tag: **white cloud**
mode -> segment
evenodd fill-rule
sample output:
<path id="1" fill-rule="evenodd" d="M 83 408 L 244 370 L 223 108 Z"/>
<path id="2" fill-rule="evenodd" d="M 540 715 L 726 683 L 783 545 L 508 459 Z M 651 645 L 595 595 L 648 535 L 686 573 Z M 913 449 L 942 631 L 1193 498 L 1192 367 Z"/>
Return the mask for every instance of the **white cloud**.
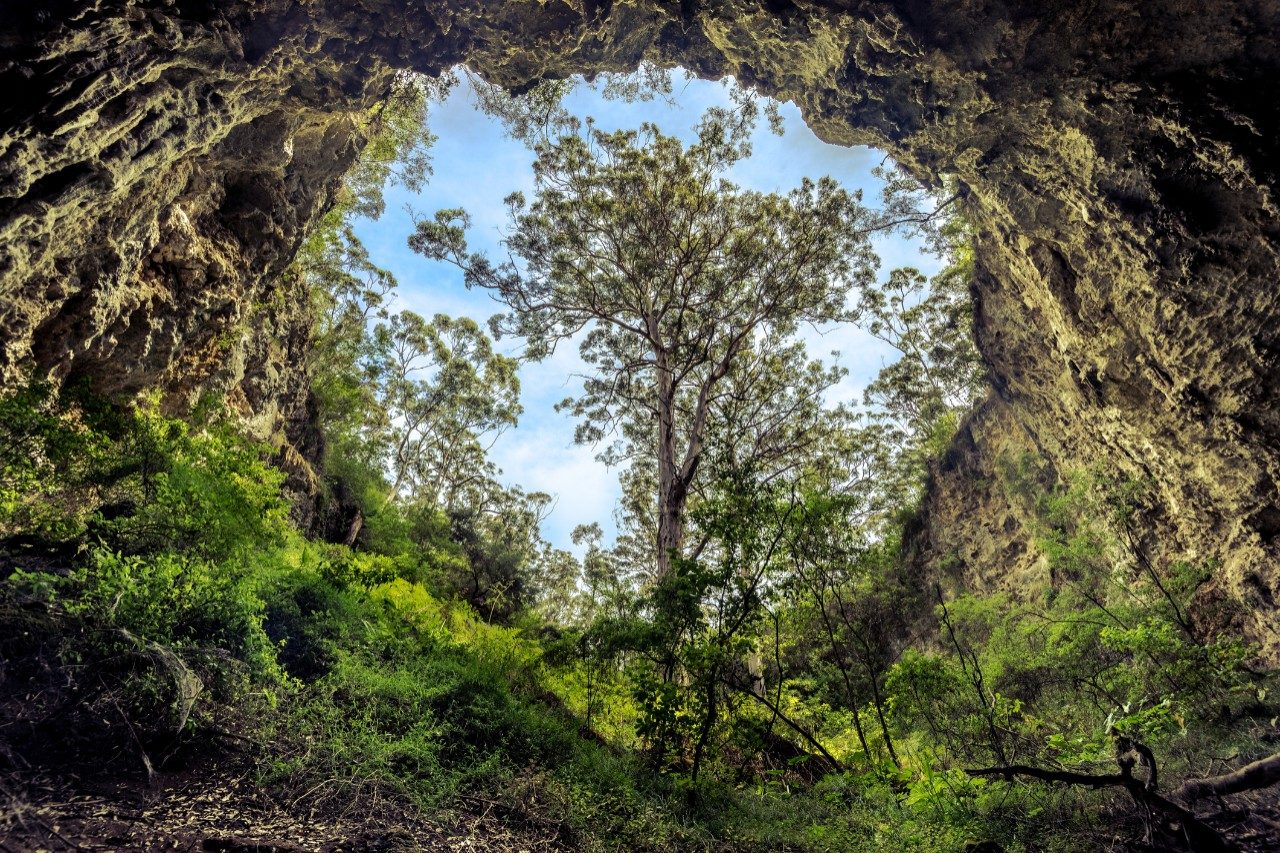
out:
<path id="1" fill-rule="evenodd" d="M 605 531 L 607 541 L 613 537 L 612 511 L 621 494 L 616 475 L 594 459 L 594 449 L 573 444 L 572 423 L 566 418 L 548 419 L 536 427 L 522 428 L 502 436 L 491 452 L 491 458 L 503 471 L 502 480 L 509 484 L 518 484 L 527 490 L 547 492 L 555 497 L 556 504 L 544 527 L 543 533 L 554 545 L 581 553 L 570 541 L 570 534 L 576 525 L 598 522 Z"/>

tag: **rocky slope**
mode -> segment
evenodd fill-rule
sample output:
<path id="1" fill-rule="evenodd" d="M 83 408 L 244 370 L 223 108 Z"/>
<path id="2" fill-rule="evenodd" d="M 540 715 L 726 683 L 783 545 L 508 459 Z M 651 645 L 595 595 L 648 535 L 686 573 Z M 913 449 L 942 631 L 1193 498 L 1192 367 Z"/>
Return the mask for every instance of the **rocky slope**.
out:
<path id="1" fill-rule="evenodd" d="M 921 553 L 954 562 L 972 585 L 998 583 L 1021 563 L 995 496 L 973 477 L 1000 447 L 1030 446 L 1065 468 L 1102 460 L 1155 485 L 1153 556 L 1213 562 L 1215 579 L 1201 591 L 1201 618 L 1242 630 L 1279 662 L 1280 398 L 1280 230 L 1276 209 L 1280 4 L 1271 0 L 723 0 L 457 0 L 409 3 L 402 0 L 69 0 L 9 10 L 0 32 L 0 267 L 0 369 L 10 381 L 26 366 L 59 376 L 87 376 L 110 392 L 160 388 L 177 407 L 206 391 L 235 388 L 266 433 L 300 412 L 296 360 L 288 356 L 295 301 L 281 295 L 280 273 L 363 143 L 362 118 L 396 67 L 435 73 L 462 60 L 509 87 L 568 72 L 631 68 L 642 58 L 683 65 L 706 76 L 733 74 L 801 107 L 812 128 L 829 141 L 881 145 L 925 181 L 954 174 L 978 231 L 977 332 L 997 396 L 963 434 L 948 469 L 938 471 Z"/>

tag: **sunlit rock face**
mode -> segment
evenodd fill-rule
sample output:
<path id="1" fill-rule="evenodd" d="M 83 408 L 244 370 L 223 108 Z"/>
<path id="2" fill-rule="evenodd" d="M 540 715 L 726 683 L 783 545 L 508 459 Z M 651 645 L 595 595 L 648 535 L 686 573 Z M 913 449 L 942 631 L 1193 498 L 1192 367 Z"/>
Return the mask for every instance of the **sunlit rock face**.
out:
<path id="1" fill-rule="evenodd" d="M 953 174 L 979 235 L 976 333 L 997 390 L 937 472 L 917 551 L 926 562 L 945 562 L 972 587 L 1017 585 L 1036 573 L 988 480 L 993 454 L 1031 448 L 1064 469 L 1102 461 L 1154 485 L 1149 547 L 1154 558 L 1214 561 L 1216 577 L 1201 592 L 1201 618 L 1242 631 L 1279 660 L 1280 382 L 1276 188 L 1280 9 L 1272 0 L 1112 0 L 1100 3 L 963 0 L 874 2 L 535 0 L 448 2 L 355 0 L 100 0 L 26 5 L 0 21 L 0 367 L 9 382 L 23 369 L 92 379 L 102 390 L 125 393 L 158 387 L 177 408 L 208 391 L 228 392 L 263 436 L 306 421 L 297 353 L 306 312 L 280 276 L 310 223 L 323 211 L 365 140 L 363 117 L 398 67 L 434 73 L 463 60 L 508 87 L 580 71 L 629 69 L 644 57 L 710 76 L 731 74 L 800 105 L 813 130 L 830 142 L 880 145 L 925 181 Z"/>

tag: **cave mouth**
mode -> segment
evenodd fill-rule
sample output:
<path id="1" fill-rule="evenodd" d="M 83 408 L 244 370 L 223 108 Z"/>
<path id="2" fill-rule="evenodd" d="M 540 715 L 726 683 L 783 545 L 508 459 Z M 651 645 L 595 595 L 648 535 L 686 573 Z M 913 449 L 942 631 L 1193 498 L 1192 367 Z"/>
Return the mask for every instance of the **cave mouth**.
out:
<path id="1" fill-rule="evenodd" d="M 953 175 L 976 237 L 974 334 L 997 393 L 954 469 L 981 479 L 997 445 L 1022 445 L 1071 468 L 1102 459 L 1157 486 L 1147 508 L 1156 564 L 1194 557 L 1219 566 L 1197 595 L 1205 619 L 1264 643 L 1268 660 L 1280 660 L 1280 638 L 1269 602 L 1280 599 L 1277 546 L 1267 510 L 1280 494 L 1280 349 L 1271 330 L 1280 328 L 1280 241 L 1274 222 L 1280 104 L 1269 94 L 1280 67 L 1272 5 L 1251 0 L 1119 2 L 1062 8 L 1028 0 L 997 4 L 879 0 L 860 4 L 509 2 L 406 8 L 397 3 L 147 3 L 107 0 L 75 15 L 36 5 L 12 14 L 0 80 L 6 92 L 0 165 L 1 370 L 7 384 L 27 368 L 54 376 L 83 375 L 124 394 L 155 388 L 188 401 L 206 390 L 233 390 L 268 432 L 298 419 L 297 377 L 286 369 L 261 369 L 263 356 L 289 338 L 289 318 L 277 311 L 247 331 L 256 309 L 282 292 L 281 275 L 367 141 L 364 119 L 399 68 L 436 76 L 462 62 L 509 91 L 576 74 L 631 71 L 645 61 L 712 79 L 731 76 L 782 102 L 794 102 L 819 139 L 880 147 L 927 186 Z M 976 534 L 935 530 L 929 545 L 983 575 L 1011 549 Z M 973 516 L 997 496 L 943 485 L 951 517 Z"/>
<path id="2" fill-rule="evenodd" d="M 973 233 L 972 334 L 992 390 L 922 465 L 925 492 L 902 533 L 901 564 L 947 615 L 946 594 L 1018 598 L 1046 591 L 1043 526 L 1002 484 L 1010 460 L 1035 459 L 1030 478 L 1049 488 L 1091 469 L 1143 485 L 1116 532 L 1136 577 L 1151 578 L 1194 647 L 1248 649 L 1249 676 L 1280 666 L 1280 289 L 1280 98 L 1280 34 L 1270 0 L 1119 0 L 1077 4 L 1039 0 L 731 0 L 501 0 L 446 3 L 358 0 L 57 0 L 0 14 L 0 296 L 0 385 L 11 390 L 28 376 L 82 379 L 121 399 L 152 395 L 183 416 L 209 397 L 221 398 L 276 454 L 312 530 L 327 525 L 343 543 L 359 525 L 335 514 L 315 475 L 324 456 L 306 369 L 310 329 L 305 290 L 292 271 L 300 246 L 333 209 L 371 140 L 371 121 L 398 74 L 440 75 L 461 64 L 510 93 L 572 77 L 681 66 L 703 81 L 730 78 L 796 109 L 818 140 L 881 150 L 924 187 L 954 183 L 958 211 Z M 488 701 L 490 677 L 423 700 L 459 709 L 459 731 L 504 739 L 513 716 L 477 716 L 453 695 Z M 1114 755 L 1140 815 L 1131 828 L 1153 845 L 1151 809 L 1183 789 L 1135 783 L 1136 750 Z M 1066 757 L 1110 760 L 1105 746 L 1063 749 L 1032 719 L 1025 742 L 1047 747 L 1041 779 L 1060 781 Z M 1239 693 L 1240 723 L 1274 741 L 1262 691 Z M 1185 756 L 1233 712 L 1209 695 L 1204 727 L 1169 753 Z M 340 689 L 347 707 L 327 719 L 373 717 L 380 696 Z M 1129 638 L 1138 657 L 1162 641 L 1143 621 Z M 1225 671 L 1197 651 L 1188 687 Z M 1090 698 L 1104 745 L 1114 722 L 1101 705 L 1101 691 Z M 1063 674 L 1029 655 L 1037 689 Z M 1188 781 L 1226 766 L 1207 751 Z M 1164 706 L 1165 687 L 1152 680 L 1139 699 Z M 49 644 L 91 635 L 56 624 Z M 395 709 L 393 719 L 414 728 L 431 717 Z M 1184 811 L 1168 822 L 1181 845 L 1190 826 Z M 122 733 L 117 757 L 132 755 L 137 732 Z M 423 682 L 447 672 L 433 667 L 396 682 Z M 162 658 L 125 636 L 132 658 Z M 1007 841 L 956 837 L 957 849 Z M 284 612 L 288 620 L 312 598 L 298 595 Z M 808 820 L 789 795 L 777 808 Z M 1177 763 L 1161 765 L 1162 781 L 1180 776 Z M 1248 757 L 1227 741 L 1218 756 Z M 993 706 L 975 683 L 992 730 Z M 1214 820 L 1237 822 L 1217 801 Z M 967 654 L 950 633 L 963 671 Z M 1050 709 L 1075 714 L 1074 699 Z M 538 754 L 565 751 L 559 738 Z"/>

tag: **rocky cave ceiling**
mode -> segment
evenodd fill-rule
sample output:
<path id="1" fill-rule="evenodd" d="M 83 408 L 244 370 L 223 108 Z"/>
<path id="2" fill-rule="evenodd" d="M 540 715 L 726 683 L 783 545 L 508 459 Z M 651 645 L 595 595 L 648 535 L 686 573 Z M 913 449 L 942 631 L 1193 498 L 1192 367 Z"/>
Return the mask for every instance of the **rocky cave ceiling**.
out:
<path id="1" fill-rule="evenodd" d="M 827 141 L 883 147 L 925 182 L 954 175 L 978 234 L 975 332 L 996 388 L 935 472 L 916 552 L 919 561 L 970 586 L 1018 588 L 1040 571 L 1015 514 L 991 484 L 1000 456 L 1035 451 L 1063 469 L 1104 462 L 1154 485 L 1143 546 L 1156 560 L 1191 559 L 1214 565 L 1214 579 L 1200 590 L 1196 618 L 1244 631 L 1279 661 L 1280 365 L 1276 191 L 1280 7 L 1269 0 L 830 0 L 614 0 L 415 0 L 97 0 L 27 4 L 0 12 L 0 375 L 12 383 L 23 370 L 91 378 L 101 390 L 124 394 L 158 387 L 175 406 L 208 389 L 225 391 L 259 433 L 297 442 L 305 420 L 305 387 L 297 356 L 304 329 L 285 269 L 306 230 L 326 208 L 365 140 L 359 116 L 383 93 L 394 68 L 436 73 L 461 61 L 509 88 L 577 72 L 632 69 L 643 58 L 713 77 L 729 74 L 800 106 L 811 127 Z"/>

